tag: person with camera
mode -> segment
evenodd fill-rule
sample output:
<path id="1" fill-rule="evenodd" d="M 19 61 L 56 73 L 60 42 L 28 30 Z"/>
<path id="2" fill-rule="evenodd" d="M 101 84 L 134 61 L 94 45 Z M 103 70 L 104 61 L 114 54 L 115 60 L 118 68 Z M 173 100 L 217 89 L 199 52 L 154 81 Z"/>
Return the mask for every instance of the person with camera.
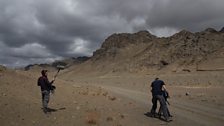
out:
<path id="1" fill-rule="evenodd" d="M 167 106 L 165 98 L 163 95 L 163 91 L 166 91 L 168 95 L 168 92 L 165 86 L 165 85 L 164 81 L 160 80 L 158 79 L 160 78 L 155 78 L 155 79 L 151 84 L 152 91 L 151 89 L 152 95 L 152 105 L 153 103 L 151 110 L 152 117 L 153 116 L 155 117 L 156 116 L 157 100 L 160 102 L 160 113 L 162 112 L 165 119 L 165 121 L 170 122 L 168 121 L 172 121 L 172 119 L 170 117 L 168 111 L 169 113 Z"/>

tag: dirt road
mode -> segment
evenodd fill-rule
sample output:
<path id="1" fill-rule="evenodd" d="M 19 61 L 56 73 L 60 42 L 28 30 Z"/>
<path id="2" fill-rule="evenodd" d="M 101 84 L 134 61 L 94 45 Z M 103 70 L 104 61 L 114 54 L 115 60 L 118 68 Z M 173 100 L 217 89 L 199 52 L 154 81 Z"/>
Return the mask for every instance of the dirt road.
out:
<path id="1" fill-rule="evenodd" d="M 224 121 L 224 108 L 222 107 L 216 107 L 215 105 L 209 104 L 204 104 L 197 102 L 189 102 L 188 100 L 184 101 L 184 99 L 180 98 L 171 98 L 170 100 L 170 104 L 169 108 L 173 116 L 173 121 L 168 124 L 167 122 L 166 125 L 176 125 L 187 126 L 191 125 L 204 126 L 211 126 L 213 125 L 218 126 L 222 126 Z M 101 86 L 105 89 L 117 94 L 119 96 L 125 98 L 131 99 L 137 102 L 135 103 L 138 104 L 144 108 L 146 107 L 144 106 L 151 106 L 151 103 L 148 101 L 152 98 L 151 97 L 149 93 L 135 90 L 127 89 L 113 86 L 103 85 L 99 85 Z M 154 119 L 154 121 L 162 121 L 160 120 Z M 138 115 L 143 117 L 144 119 L 144 115 Z"/>

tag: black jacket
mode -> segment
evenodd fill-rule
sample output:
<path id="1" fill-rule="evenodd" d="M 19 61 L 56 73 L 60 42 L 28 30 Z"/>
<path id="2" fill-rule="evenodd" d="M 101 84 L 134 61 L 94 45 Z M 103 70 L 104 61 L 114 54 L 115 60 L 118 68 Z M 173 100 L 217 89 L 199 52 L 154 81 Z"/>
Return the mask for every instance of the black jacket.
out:
<path id="1" fill-rule="evenodd" d="M 157 80 L 153 81 L 151 85 L 152 89 L 152 95 L 155 95 L 153 96 L 158 95 L 163 95 L 162 88 L 163 84 L 164 85 L 166 84 L 161 80 Z"/>
<path id="2" fill-rule="evenodd" d="M 52 85 L 53 81 L 49 82 L 48 78 L 45 76 L 41 76 L 40 78 L 39 76 L 38 83 L 37 82 L 38 86 L 42 87 L 41 88 L 41 91 L 47 90 L 48 91 L 52 90 Z"/>

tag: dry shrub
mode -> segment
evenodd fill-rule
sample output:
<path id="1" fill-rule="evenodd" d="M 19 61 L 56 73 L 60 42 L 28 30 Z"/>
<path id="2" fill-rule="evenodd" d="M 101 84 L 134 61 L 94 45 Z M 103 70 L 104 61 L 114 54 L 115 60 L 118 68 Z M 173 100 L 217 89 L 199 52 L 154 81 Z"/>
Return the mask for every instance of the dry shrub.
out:
<path id="1" fill-rule="evenodd" d="M 109 96 L 109 99 L 112 101 L 116 100 L 116 97 L 113 96 Z"/>
<path id="2" fill-rule="evenodd" d="M 83 95 L 88 95 L 90 93 L 88 91 L 84 91 L 80 93 Z"/>
<path id="3" fill-rule="evenodd" d="M 106 96 L 108 95 L 108 92 L 105 92 L 101 95 Z"/>
<path id="4" fill-rule="evenodd" d="M 123 120 L 125 117 L 122 113 L 120 116 Z"/>
<path id="5" fill-rule="evenodd" d="M 99 123 L 100 114 L 95 111 L 91 111 L 93 112 L 87 112 L 86 115 L 86 119 L 85 117 L 86 120 L 87 125 L 88 124 L 95 125 Z"/>
<path id="6" fill-rule="evenodd" d="M 113 118 L 111 117 L 107 117 L 107 119 L 105 120 L 109 121 L 113 121 Z"/>
<path id="7" fill-rule="evenodd" d="M 97 91 L 97 96 L 98 96 L 102 93 L 102 89 L 100 87 Z"/>
<path id="8" fill-rule="evenodd" d="M 91 119 L 87 120 L 87 123 L 90 124 L 96 125 L 97 123 L 97 121 L 93 119 Z"/>

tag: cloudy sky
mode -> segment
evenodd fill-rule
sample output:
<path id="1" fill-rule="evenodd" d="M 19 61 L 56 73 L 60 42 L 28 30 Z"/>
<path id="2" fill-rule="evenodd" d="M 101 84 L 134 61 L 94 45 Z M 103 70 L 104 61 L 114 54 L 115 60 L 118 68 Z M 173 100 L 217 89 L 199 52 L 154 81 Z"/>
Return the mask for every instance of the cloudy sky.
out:
<path id="1" fill-rule="evenodd" d="M 212 27 L 219 31 L 224 25 L 224 0 L 0 0 L 0 64 L 11 67 L 25 66 L 29 64 L 50 62 L 66 57 L 91 56 L 93 51 L 99 48 L 104 40 L 110 35 L 114 33 L 120 33 L 125 32 L 132 33 L 141 30 L 148 30 L 153 34 L 159 36 L 169 36 L 183 29 L 195 32 L 203 30 L 208 27 Z"/>

